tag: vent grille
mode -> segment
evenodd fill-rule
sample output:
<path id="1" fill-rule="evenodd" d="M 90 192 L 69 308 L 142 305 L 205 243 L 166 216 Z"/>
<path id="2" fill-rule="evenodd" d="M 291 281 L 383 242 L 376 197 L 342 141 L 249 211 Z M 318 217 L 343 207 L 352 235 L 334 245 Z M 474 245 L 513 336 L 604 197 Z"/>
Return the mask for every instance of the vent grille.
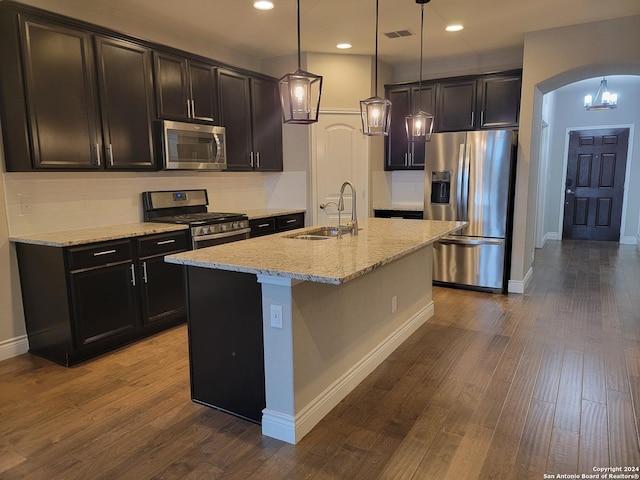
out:
<path id="1" fill-rule="evenodd" d="M 414 35 L 414 33 L 409 29 L 405 29 L 401 30 L 389 32 L 383 34 L 389 38 L 395 38 L 406 37 Z"/>

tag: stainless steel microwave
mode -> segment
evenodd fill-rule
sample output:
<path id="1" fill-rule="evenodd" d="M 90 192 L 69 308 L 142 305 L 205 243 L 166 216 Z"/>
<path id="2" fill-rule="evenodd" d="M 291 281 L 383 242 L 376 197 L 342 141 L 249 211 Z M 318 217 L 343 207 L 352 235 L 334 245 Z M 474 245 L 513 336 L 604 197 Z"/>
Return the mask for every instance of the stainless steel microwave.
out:
<path id="1" fill-rule="evenodd" d="M 218 171 L 226 168 L 226 161 L 225 128 L 220 126 L 172 121 L 164 120 L 162 124 L 163 156 L 164 169 L 193 170 L 211 170 Z"/>

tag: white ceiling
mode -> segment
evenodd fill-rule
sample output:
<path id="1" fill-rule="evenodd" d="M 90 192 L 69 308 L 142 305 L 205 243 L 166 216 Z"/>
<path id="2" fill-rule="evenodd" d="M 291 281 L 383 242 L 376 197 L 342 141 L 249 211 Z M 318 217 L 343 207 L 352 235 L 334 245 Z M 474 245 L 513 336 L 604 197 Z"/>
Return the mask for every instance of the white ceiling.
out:
<path id="1" fill-rule="evenodd" d="M 424 60 L 450 56 L 468 56 L 523 46 L 525 32 L 640 14 L 640 0 L 433 0 L 425 6 L 425 31 Z M 196 37 L 219 43 L 261 59 L 294 54 L 297 48 L 296 25 L 296 0 L 274 0 L 275 8 L 269 11 L 259 11 L 253 8 L 253 0 L 109 0 L 108 5 L 102 0 L 84 0 L 84 4 L 89 3 L 166 28 L 175 28 L 191 33 Z M 375 18 L 375 0 L 301 0 L 302 50 L 310 52 L 339 52 L 334 46 L 341 41 L 354 44 L 347 54 L 374 54 Z M 391 65 L 414 63 L 419 58 L 420 6 L 413 0 L 380 0 L 379 55 L 381 60 Z M 410 28 L 417 36 L 389 39 L 382 33 Z M 446 33 L 443 28 L 450 23 L 462 23 L 466 28 L 460 33 Z M 64 0 L 47 0 L 53 3 L 64 3 Z"/>

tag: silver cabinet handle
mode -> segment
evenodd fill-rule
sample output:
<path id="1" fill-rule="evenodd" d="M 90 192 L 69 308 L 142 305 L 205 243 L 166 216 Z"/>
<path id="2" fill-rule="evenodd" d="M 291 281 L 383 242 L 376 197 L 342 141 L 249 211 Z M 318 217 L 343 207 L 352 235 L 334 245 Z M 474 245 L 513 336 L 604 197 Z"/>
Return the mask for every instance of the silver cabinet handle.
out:
<path id="1" fill-rule="evenodd" d="M 413 153 L 410 152 L 408 155 L 409 161 L 408 165 L 411 165 L 413 162 Z"/>
<path id="2" fill-rule="evenodd" d="M 135 273 L 135 269 L 134 264 L 131 264 L 130 268 L 131 272 L 131 281 L 134 287 L 135 285 L 136 287 Z"/>
<path id="3" fill-rule="evenodd" d="M 474 123 L 474 116 L 475 112 L 473 110 L 471 113 L 471 124 L 473 127 Z"/>
<path id="4" fill-rule="evenodd" d="M 191 103 L 189 99 L 186 100 L 187 106 L 187 116 L 188 118 L 192 118 L 191 105 Z"/>
<path id="5" fill-rule="evenodd" d="M 104 255 L 108 255 L 111 254 L 116 253 L 117 250 L 113 249 L 111 250 L 107 250 L 99 252 L 95 252 L 94 251 L 93 256 L 96 257 Z"/>
<path id="6" fill-rule="evenodd" d="M 147 266 L 146 262 L 147 261 L 143 262 L 143 275 L 144 283 L 146 284 L 148 283 L 147 272 Z"/>
<path id="7" fill-rule="evenodd" d="M 98 143 L 96 143 L 96 151 L 97 165 L 100 166 L 101 164 L 100 148 L 100 144 Z"/>
<path id="8" fill-rule="evenodd" d="M 264 223 L 266 224 L 260 224 L 259 223 L 258 228 L 264 228 L 269 226 L 269 223 Z"/>
<path id="9" fill-rule="evenodd" d="M 175 243 L 177 241 L 174 239 L 169 239 L 171 240 L 159 241 L 155 243 L 158 245 L 163 245 Z"/>
<path id="10" fill-rule="evenodd" d="M 484 110 L 482 110 L 481 113 L 481 121 L 480 123 L 482 127 L 484 124 Z"/>
<path id="11" fill-rule="evenodd" d="M 408 153 L 405 153 L 404 158 L 404 165 L 407 166 L 408 166 Z"/>
<path id="12" fill-rule="evenodd" d="M 256 155 L 256 168 L 260 168 L 260 152 L 257 152 Z"/>
<path id="13" fill-rule="evenodd" d="M 114 164 L 113 151 L 112 144 L 109 144 L 106 148 L 108 153 L 109 163 L 110 166 L 113 166 Z"/>
<path id="14" fill-rule="evenodd" d="M 254 157 L 253 152 L 250 152 L 250 167 L 253 168 L 254 164 L 254 159 L 253 161 Z"/>
<path id="15" fill-rule="evenodd" d="M 289 219 L 291 220 L 287 220 L 286 223 L 290 224 L 291 223 L 296 223 L 297 221 L 297 219 Z"/>
<path id="16" fill-rule="evenodd" d="M 191 117 L 194 118 L 196 117 L 195 110 L 195 103 L 193 99 L 191 99 Z"/>

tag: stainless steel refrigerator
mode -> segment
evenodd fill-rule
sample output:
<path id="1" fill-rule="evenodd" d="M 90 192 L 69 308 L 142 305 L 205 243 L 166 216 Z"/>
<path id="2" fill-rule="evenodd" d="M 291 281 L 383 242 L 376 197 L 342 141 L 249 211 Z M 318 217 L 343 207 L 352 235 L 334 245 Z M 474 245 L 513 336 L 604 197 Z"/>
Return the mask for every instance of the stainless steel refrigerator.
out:
<path id="1" fill-rule="evenodd" d="M 515 154 L 517 142 L 517 132 L 510 130 L 488 130 L 434 134 L 426 149 L 424 219 L 435 220 L 460 220 L 468 222 L 468 226 L 456 234 L 445 237 L 434 245 L 433 283 L 485 291 L 506 293 L 510 262 L 513 203 L 513 190 L 515 182 Z"/>

